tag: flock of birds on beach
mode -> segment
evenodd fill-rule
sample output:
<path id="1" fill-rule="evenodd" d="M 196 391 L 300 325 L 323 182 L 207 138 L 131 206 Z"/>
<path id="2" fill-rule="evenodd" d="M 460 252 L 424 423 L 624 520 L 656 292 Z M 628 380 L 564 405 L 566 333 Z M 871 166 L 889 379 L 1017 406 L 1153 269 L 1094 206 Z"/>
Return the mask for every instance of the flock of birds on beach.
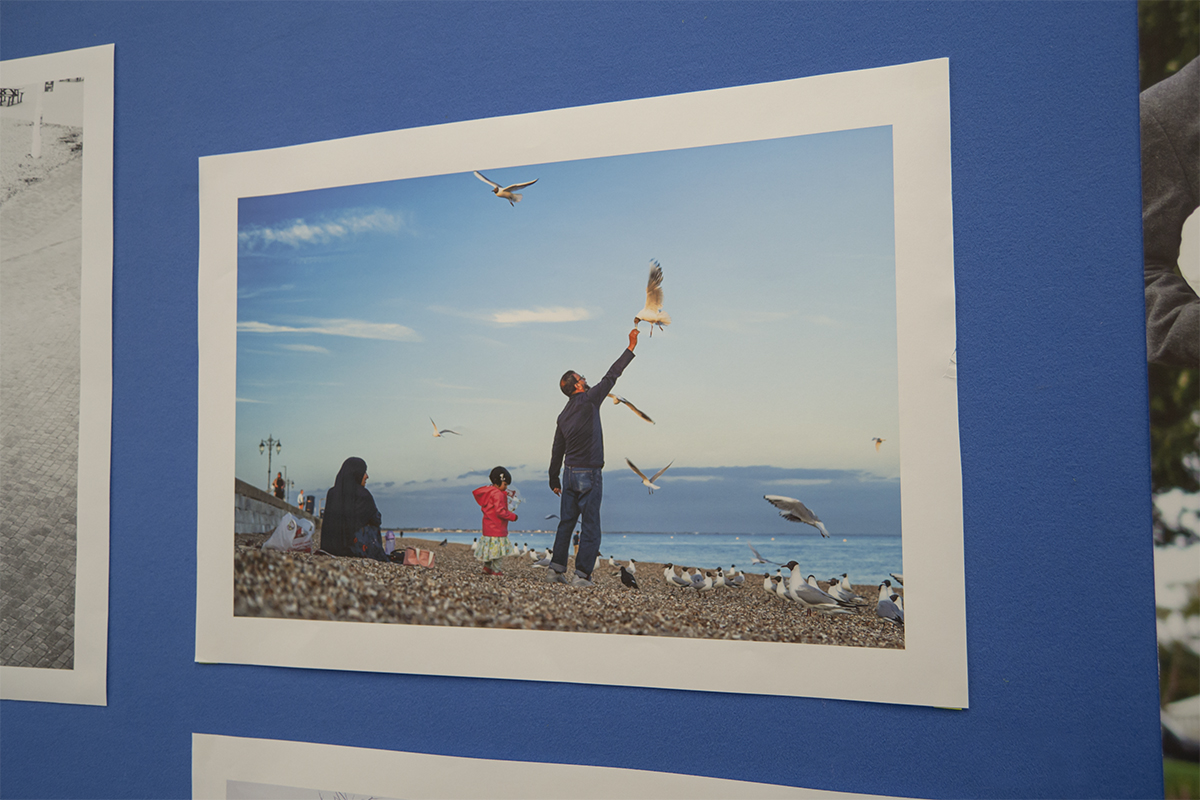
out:
<path id="1" fill-rule="evenodd" d="M 778 565 L 773 577 L 769 572 L 763 575 L 762 589 L 765 593 L 793 603 L 810 614 L 814 611 L 834 615 L 856 614 L 869 605 L 869 601 L 854 592 L 847 573 L 830 577 L 828 588 L 822 589 L 814 573 L 801 580 L 798 561 Z M 698 594 L 724 588 L 741 589 L 746 582 L 746 575 L 733 564 L 727 573 L 722 567 L 707 571 L 694 567 L 686 568 L 667 563 L 662 572 L 665 585 Z M 891 579 L 880 582 L 875 612 L 878 617 L 903 627 L 904 621 L 903 598 L 892 584 L 894 578 L 898 587 L 903 588 L 903 574 L 890 572 Z M 623 585 L 631 589 L 638 589 L 636 560 L 632 559 L 623 564 L 610 555 L 605 563 L 597 559 L 596 567 L 604 563 L 617 572 Z M 523 544 L 518 547 L 518 556 L 528 557 L 535 569 L 548 568 L 552 559 L 551 547 L 540 551 Z M 777 564 L 762 557 L 753 546 L 749 546 L 753 555 L 752 564 Z M 472 554 L 476 551 L 480 541 L 476 538 L 471 545 Z M 783 569 L 787 569 L 791 575 L 782 575 Z"/>

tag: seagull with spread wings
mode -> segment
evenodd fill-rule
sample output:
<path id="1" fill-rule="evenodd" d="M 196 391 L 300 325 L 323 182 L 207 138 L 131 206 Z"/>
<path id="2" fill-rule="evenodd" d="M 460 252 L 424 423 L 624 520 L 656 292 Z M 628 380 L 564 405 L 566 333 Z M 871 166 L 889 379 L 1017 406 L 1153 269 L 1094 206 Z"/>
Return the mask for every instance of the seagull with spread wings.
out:
<path id="1" fill-rule="evenodd" d="M 438 438 L 442 438 L 444 434 L 450 434 L 461 435 L 456 431 L 448 429 L 443 429 L 439 430 L 435 422 L 430 417 L 430 420 L 434 430 L 433 437 Z"/>
<path id="2" fill-rule="evenodd" d="M 492 191 L 496 196 L 509 201 L 511 206 L 522 199 L 522 195 L 515 191 L 529 186 L 537 182 L 537 179 L 528 182 L 518 183 L 503 187 L 487 178 L 478 171 L 474 171 L 474 175 L 480 180 L 488 184 L 492 187 Z"/>
<path id="3" fill-rule="evenodd" d="M 626 399 L 615 394 L 609 393 L 607 397 L 613 400 L 614 405 L 624 404 L 630 408 L 637 416 L 652 424 L 655 424 L 651 418 Z"/>
<path id="4" fill-rule="evenodd" d="M 753 554 L 752 564 L 780 564 L 776 562 L 763 558 L 757 550 L 752 545 L 747 545 L 751 550 Z"/>
<path id="5" fill-rule="evenodd" d="M 642 321 L 646 321 L 651 324 L 650 332 L 652 337 L 655 324 L 661 329 L 672 322 L 668 313 L 662 311 L 663 301 L 663 292 L 662 287 L 663 275 L 661 267 L 658 261 L 652 259 L 647 286 L 645 307 L 634 317 L 635 327 Z"/>
<path id="6" fill-rule="evenodd" d="M 654 474 L 653 478 L 648 478 L 626 457 L 626 464 L 640 477 L 643 484 L 648 487 L 650 495 L 659 487 L 653 483 L 673 464 L 673 461 L 663 468 Z"/>
<path id="7" fill-rule="evenodd" d="M 816 527 L 824 538 L 829 538 L 830 535 L 818 517 L 800 501 L 794 498 L 771 495 L 763 495 L 765 499 L 780 510 L 780 516 L 791 521 L 803 523 Z"/>
<path id="8" fill-rule="evenodd" d="M 875 448 L 878 452 L 882 443 L 887 440 L 877 437 L 873 437 L 872 440 L 875 444 Z"/>

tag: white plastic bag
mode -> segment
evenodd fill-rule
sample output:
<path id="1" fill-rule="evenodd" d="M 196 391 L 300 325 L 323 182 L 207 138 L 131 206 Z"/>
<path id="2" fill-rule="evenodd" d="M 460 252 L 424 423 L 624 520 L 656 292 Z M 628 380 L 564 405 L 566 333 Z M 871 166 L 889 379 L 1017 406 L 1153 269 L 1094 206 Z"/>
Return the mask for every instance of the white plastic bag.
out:
<path id="1" fill-rule="evenodd" d="M 314 525 L 310 520 L 298 520 L 292 514 L 288 513 L 283 516 L 272 535 L 263 543 L 263 550 L 275 550 L 295 552 L 312 552 Z"/>

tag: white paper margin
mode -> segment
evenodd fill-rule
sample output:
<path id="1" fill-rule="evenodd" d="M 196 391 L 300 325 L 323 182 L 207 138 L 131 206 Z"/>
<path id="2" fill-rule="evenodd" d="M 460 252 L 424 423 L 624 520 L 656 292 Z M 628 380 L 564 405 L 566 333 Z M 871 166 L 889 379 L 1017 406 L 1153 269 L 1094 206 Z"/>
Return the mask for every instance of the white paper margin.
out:
<path id="1" fill-rule="evenodd" d="M 966 708 L 967 684 L 962 505 L 956 382 L 943 378 L 955 341 L 948 59 L 747 86 L 402 130 L 264 151 L 200 158 L 199 355 L 197 661 L 589 683 L 843 699 Z M 230 496 L 234 474 L 238 198 L 466 171 L 485 163 L 495 168 L 774 138 L 886 125 L 893 126 L 899 385 L 906 630 L 904 650 L 680 638 L 233 617 L 234 504 L 214 500 Z"/>
<path id="2" fill-rule="evenodd" d="M 83 205 L 80 342 L 80 405 L 78 461 L 76 563 L 73 670 L 2 666 L 0 670 L 0 699 L 106 705 L 112 379 L 113 152 L 114 86 L 114 44 L 93 47 L 0 62 L 0 84 L 15 86 L 43 80 L 82 76 L 84 80 L 84 124 L 86 152 L 83 161 Z"/>
<path id="3" fill-rule="evenodd" d="M 192 733 L 192 797 L 201 800 L 226 799 L 228 780 L 366 796 L 460 800 L 531 800 L 637 798 L 692 800 L 727 798 L 800 800 L 872 798 L 881 796 L 808 789 L 789 786 L 634 769 L 457 757 L 291 741 Z"/>

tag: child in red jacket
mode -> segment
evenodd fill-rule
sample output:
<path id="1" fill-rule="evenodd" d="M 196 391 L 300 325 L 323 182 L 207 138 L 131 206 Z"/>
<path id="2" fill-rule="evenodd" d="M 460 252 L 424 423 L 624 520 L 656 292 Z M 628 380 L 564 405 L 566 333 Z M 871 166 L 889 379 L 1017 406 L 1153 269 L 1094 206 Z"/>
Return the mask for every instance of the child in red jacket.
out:
<path id="1" fill-rule="evenodd" d="M 483 511 L 482 536 L 474 557 L 483 563 L 483 573 L 487 575 L 501 575 L 499 568 L 501 559 L 517 552 L 516 548 L 508 541 L 508 521 L 516 521 L 519 517 L 509 509 L 507 488 L 511 482 L 511 475 L 508 470 L 501 466 L 497 466 L 490 473 L 490 485 L 479 487 L 472 492 Z"/>

